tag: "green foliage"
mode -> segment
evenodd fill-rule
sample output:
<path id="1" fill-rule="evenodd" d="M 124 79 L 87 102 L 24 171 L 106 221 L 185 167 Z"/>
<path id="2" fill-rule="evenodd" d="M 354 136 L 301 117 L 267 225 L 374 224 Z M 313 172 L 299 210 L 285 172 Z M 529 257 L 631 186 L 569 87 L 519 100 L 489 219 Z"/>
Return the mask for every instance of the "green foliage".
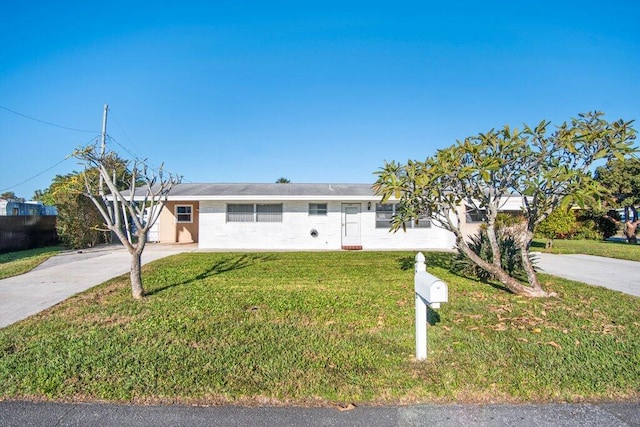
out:
<path id="1" fill-rule="evenodd" d="M 522 261 L 521 251 L 516 244 L 512 236 L 507 236 L 498 231 L 498 242 L 501 258 L 501 263 L 502 267 L 511 277 L 515 277 L 521 280 L 526 280 L 526 275 Z M 465 275 L 485 281 L 495 279 L 492 274 L 480 267 L 459 249 L 457 255 L 453 260 L 452 267 L 454 271 L 461 272 Z M 481 227 L 479 231 L 474 235 L 469 237 L 469 241 L 468 245 L 472 251 L 485 261 L 489 263 L 493 263 L 493 253 L 489 242 L 489 238 L 486 227 Z M 504 220 L 510 222 L 505 216 Z"/>
<path id="2" fill-rule="evenodd" d="M 598 217 L 593 219 L 596 223 L 598 230 L 602 232 L 602 238 L 606 239 L 613 236 L 617 234 L 618 230 L 618 226 L 615 221 L 620 221 L 620 215 L 615 211 L 611 211 L 607 214 L 608 218 L 602 215 L 598 215 Z"/>
<path id="3" fill-rule="evenodd" d="M 325 252 L 321 253 L 189 253 L 165 259 L 144 267 L 149 294 L 143 305 L 130 299 L 124 276 L 76 296 L 39 315 L 0 330 L 0 400 L 15 399 L 97 400 L 139 403 L 250 404 L 279 403 L 313 405 L 352 402 L 358 404 L 461 402 L 587 401 L 640 398 L 640 334 L 637 298 L 608 290 L 544 276 L 549 288 L 559 294 L 558 298 L 526 299 L 454 274 L 448 268 L 452 254 L 426 253 L 428 269 L 449 285 L 449 302 L 431 316 L 436 320 L 429 327 L 429 352 L 427 361 L 415 362 L 413 271 L 401 268 L 416 255 L 408 252 Z"/>
<path id="4" fill-rule="evenodd" d="M 640 204 L 640 159 L 636 158 L 625 158 L 619 159 L 615 158 L 608 161 L 606 165 L 597 168 L 595 174 L 595 180 L 607 188 L 613 199 L 613 207 L 619 207 L 636 206 Z"/>
<path id="5" fill-rule="evenodd" d="M 0 194 L 0 199 L 11 200 L 24 200 L 17 197 L 15 193 L 13 191 L 10 191 Z"/>
<path id="6" fill-rule="evenodd" d="M 512 236 L 522 250 L 526 250 L 536 226 L 555 210 L 576 204 L 581 207 L 602 199 L 607 191 L 591 176 L 590 169 L 595 161 L 602 159 L 620 159 L 638 150 L 632 145 L 636 135 L 631 122 L 618 121 L 606 122 L 601 111 L 579 115 L 569 123 L 563 123 L 554 132 L 549 131 L 550 123 L 542 120 L 536 127 L 525 126 L 521 132 L 508 126 L 466 138 L 428 158 L 424 162 L 411 160 L 405 165 L 394 162 L 387 163 L 377 172 L 378 178 L 374 187 L 384 202 L 392 198 L 399 199 L 399 207 L 392 221 L 392 230 L 399 230 L 407 220 L 424 215 L 431 217 L 436 224 L 454 233 L 460 249 L 487 271 L 505 270 L 495 262 L 491 265 L 472 255 L 473 251 L 467 247 L 459 218 L 452 219 L 451 215 L 463 201 L 472 208 L 485 210 L 490 244 L 494 246 L 497 239 L 493 225 L 506 197 L 519 197 L 523 202 L 523 214 L 526 220 L 526 227 L 512 227 L 517 234 Z M 541 287 L 530 267 L 525 264 L 530 289 L 538 291 Z M 504 273 L 501 280 L 510 290 L 527 293 Z M 494 254 L 499 249 L 492 247 Z"/>
<path id="7" fill-rule="evenodd" d="M 575 239 L 598 240 L 606 239 L 616 234 L 617 230 L 616 224 L 612 221 L 604 217 L 598 212 L 591 210 L 581 210 L 576 214 L 577 228 L 572 238 Z M 619 217 L 614 211 L 611 215 L 614 217 Z"/>
<path id="8" fill-rule="evenodd" d="M 616 224 L 599 213 L 592 210 L 573 210 L 557 209 L 536 227 L 536 236 L 554 239 L 603 240 L 616 234 L 617 228 Z M 610 212 L 609 215 L 619 220 L 619 216 L 614 212 Z"/>
<path id="9" fill-rule="evenodd" d="M 36 194 L 39 200 L 48 205 L 53 205 L 57 207 L 58 214 L 56 222 L 57 233 L 62 242 L 69 248 L 83 248 L 110 241 L 110 233 L 106 230 L 103 219 L 95 205 L 86 195 L 85 180 L 96 180 L 99 172 L 94 168 L 81 172 L 75 172 L 65 175 L 56 175 L 48 189 Z M 109 168 L 115 171 L 119 187 L 125 187 L 131 176 L 127 169 L 127 163 L 115 155 L 108 158 L 106 163 Z"/>
<path id="10" fill-rule="evenodd" d="M 90 247 L 106 241 L 106 236 L 101 230 L 103 222 L 98 211 L 89 198 L 84 195 L 84 177 L 83 173 L 74 172 L 66 175 L 57 175 L 48 189 L 39 194 L 40 199 L 43 203 L 56 206 L 58 213 L 56 221 L 57 234 L 66 247 L 75 248 L 81 248 Z"/>
<path id="11" fill-rule="evenodd" d="M 536 227 L 536 235 L 552 239 L 562 239 L 571 238 L 576 232 L 578 226 L 574 212 L 572 210 L 562 209 L 556 209 L 543 221 Z"/>
<path id="12" fill-rule="evenodd" d="M 585 219 L 587 220 L 577 222 L 578 226 L 572 238 L 574 239 L 589 240 L 599 240 L 603 238 L 602 233 L 597 230 L 598 225 L 596 221 L 591 219 Z"/>

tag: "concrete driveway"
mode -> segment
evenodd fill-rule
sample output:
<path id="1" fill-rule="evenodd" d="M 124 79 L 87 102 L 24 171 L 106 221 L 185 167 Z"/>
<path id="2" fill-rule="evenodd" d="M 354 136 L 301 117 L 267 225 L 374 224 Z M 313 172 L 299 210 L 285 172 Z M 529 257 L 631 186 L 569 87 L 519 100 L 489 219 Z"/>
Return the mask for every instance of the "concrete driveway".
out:
<path id="1" fill-rule="evenodd" d="M 131 257 L 127 250 L 119 245 L 109 245 L 85 250 L 64 252 L 48 260 L 32 271 L 22 275 L 0 280 L 0 328 L 4 327 L 44 310 L 76 294 L 106 281 L 112 278 L 129 272 Z M 174 245 L 146 244 L 142 259 L 143 264 L 178 253 L 196 250 L 197 245 Z"/>
<path id="2" fill-rule="evenodd" d="M 543 273 L 549 274 L 593 285 L 607 288 L 640 297 L 640 262 L 622 260 L 595 256 L 574 254 L 560 255 L 544 253 L 537 253 L 538 259 L 538 265 Z"/>

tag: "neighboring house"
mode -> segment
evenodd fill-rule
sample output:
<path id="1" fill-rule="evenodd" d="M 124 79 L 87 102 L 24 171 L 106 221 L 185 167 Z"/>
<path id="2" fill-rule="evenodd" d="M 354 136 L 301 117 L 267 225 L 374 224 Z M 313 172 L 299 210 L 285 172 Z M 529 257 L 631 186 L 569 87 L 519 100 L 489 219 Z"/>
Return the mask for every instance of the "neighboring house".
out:
<path id="1" fill-rule="evenodd" d="M 0 216 L 53 216 L 57 215 L 57 210 L 55 206 L 45 206 L 42 202 L 34 201 L 8 200 L 0 199 Z"/>
<path id="2" fill-rule="evenodd" d="M 453 234 L 437 226 L 427 218 L 420 218 L 407 224 L 407 231 L 389 232 L 391 218 L 395 211 L 394 203 L 380 204 L 380 197 L 375 195 L 370 184 L 242 184 L 179 184 L 173 187 L 169 194 L 167 203 L 149 236 L 151 241 L 163 243 L 196 243 L 203 249 L 317 250 L 362 249 L 452 249 L 456 241 Z M 462 214 L 462 222 L 469 221 L 465 229 L 470 233 L 478 229 L 480 219 Z"/>
<path id="3" fill-rule="evenodd" d="M 57 212 L 54 207 L 44 205 L 40 202 L 25 202 L 21 200 L 14 200 L 0 199 L 0 253 L 23 250 L 56 244 L 58 240 L 56 229 Z"/>

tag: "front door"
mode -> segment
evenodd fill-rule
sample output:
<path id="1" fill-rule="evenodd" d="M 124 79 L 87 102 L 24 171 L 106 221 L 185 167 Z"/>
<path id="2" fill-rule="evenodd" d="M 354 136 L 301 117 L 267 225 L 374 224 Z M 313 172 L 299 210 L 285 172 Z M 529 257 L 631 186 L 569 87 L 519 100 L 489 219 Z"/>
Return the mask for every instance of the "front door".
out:
<path id="1" fill-rule="evenodd" d="M 342 246 L 360 246 L 360 214 L 361 208 L 360 204 L 342 204 Z"/>

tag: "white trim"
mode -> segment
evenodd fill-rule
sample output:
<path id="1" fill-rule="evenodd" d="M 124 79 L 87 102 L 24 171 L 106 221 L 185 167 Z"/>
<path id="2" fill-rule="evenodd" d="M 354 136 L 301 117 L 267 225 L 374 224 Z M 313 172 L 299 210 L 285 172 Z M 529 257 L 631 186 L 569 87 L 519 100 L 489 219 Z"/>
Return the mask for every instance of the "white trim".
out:
<path id="1" fill-rule="evenodd" d="M 342 201 L 347 200 L 356 202 L 363 201 L 377 201 L 380 199 L 370 196 L 329 196 L 307 195 L 251 195 L 243 196 L 235 195 L 213 196 L 196 195 L 188 196 L 173 196 L 169 195 L 167 200 L 170 201 L 229 201 L 309 201 L 311 202 L 318 201 L 322 202 L 327 201 Z M 143 201 L 143 197 L 136 197 L 137 200 Z"/>

